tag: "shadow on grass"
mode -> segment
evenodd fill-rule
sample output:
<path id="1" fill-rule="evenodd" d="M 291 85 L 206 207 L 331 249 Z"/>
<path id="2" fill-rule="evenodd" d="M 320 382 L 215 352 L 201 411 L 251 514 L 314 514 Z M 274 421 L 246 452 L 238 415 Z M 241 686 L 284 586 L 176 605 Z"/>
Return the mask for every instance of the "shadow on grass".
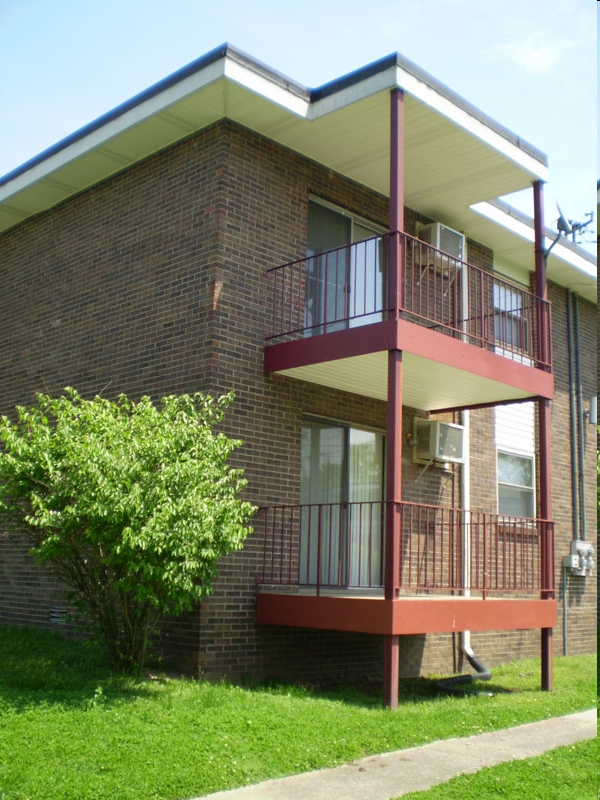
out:
<path id="1" fill-rule="evenodd" d="M 383 694 L 381 682 L 365 682 L 357 684 L 347 684 L 335 683 L 327 684 L 291 685 L 282 683 L 275 679 L 267 679 L 260 682 L 245 682 L 245 687 L 254 692 L 262 692 L 274 695 L 284 695 L 305 698 L 324 699 L 366 709 L 377 709 L 382 707 Z M 451 698 L 461 699 L 475 696 L 495 696 L 501 694 L 512 694 L 515 690 L 497 683 L 478 681 L 455 689 L 440 686 L 436 680 L 425 678 L 415 678 L 400 680 L 398 701 L 400 707 L 413 705 Z"/>
<path id="2" fill-rule="evenodd" d="M 101 647 L 94 642 L 68 640 L 53 632 L 23 628 L 0 627 L 0 707 L 21 711 L 40 704 L 87 708 L 101 701 L 103 705 L 130 700 L 151 694 L 146 680 L 119 672 L 111 667 Z"/>

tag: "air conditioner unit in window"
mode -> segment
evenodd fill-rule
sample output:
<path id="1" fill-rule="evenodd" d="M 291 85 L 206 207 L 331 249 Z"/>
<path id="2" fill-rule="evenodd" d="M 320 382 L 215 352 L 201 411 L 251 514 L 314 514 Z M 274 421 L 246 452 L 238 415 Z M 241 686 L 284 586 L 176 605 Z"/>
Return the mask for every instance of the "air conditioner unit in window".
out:
<path id="1" fill-rule="evenodd" d="M 420 418 L 415 418 L 412 442 L 413 446 L 413 462 L 428 464 L 433 462 L 444 463 L 464 463 L 464 426 L 437 420 L 431 420 Z"/>
<path id="2" fill-rule="evenodd" d="M 460 261 L 464 260 L 465 256 L 465 239 L 464 235 L 438 222 L 428 224 L 422 224 L 418 226 L 417 235 L 420 240 L 445 253 Z"/>

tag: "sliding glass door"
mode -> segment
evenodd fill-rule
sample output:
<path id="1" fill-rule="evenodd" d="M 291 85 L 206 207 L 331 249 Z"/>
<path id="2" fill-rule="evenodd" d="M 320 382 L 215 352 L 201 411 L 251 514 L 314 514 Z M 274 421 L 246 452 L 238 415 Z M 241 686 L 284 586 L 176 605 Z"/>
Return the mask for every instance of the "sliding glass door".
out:
<path id="1" fill-rule="evenodd" d="M 351 268 L 350 314 L 349 327 L 356 327 L 375 322 L 381 321 L 383 306 L 384 240 L 380 237 L 375 239 L 379 232 L 354 220 L 352 228 L 352 242 L 356 244 L 352 247 Z"/>
<path id="2" fill-rule="evenodd" d="M 382 541 L 384 436 L 370 431 L 352 429 L 348 429 L 348 496 L 351 512 L 348 519 L 347 535 L 349 550 L 347 581 L 350 586 L 360 586 L 381 585 L 383 581 L 382 564 Z"/>
<path id="3" fill-rule="evenodd" d="M 382 540 L 384 439 L 381 434 L 336 423 L 307 420 L 302 425 L 302 445 L 301 500 L 302 506 L 300 563 L 300 580 L 302 584 L 346 587 L 351 586 L 380 586 L 382 582 Z"/>
<path id="4" fill-rule="evenodd" d="M 308 210 L 306 295 L 305 330 L 308 335 L 335 331 L 379 321 L 382 317 L 383 275 L 383 254 L 382 239 L 377 239 L 378 231 L 362 222 L 322 204 L 310 201 Z"/>
<path id="5" fill-rule="evenodd" d="M 308 212 L 308 225 L 307 240 L 308 244 L 306 320 L 306 327 L 310 335 L 344 329 L 347 325 L 347 302 L 349 290 L 349 252 L 346 246 L 350 243 L 351 231 L 351 220 L 329 208 L 310 201 Z"/>

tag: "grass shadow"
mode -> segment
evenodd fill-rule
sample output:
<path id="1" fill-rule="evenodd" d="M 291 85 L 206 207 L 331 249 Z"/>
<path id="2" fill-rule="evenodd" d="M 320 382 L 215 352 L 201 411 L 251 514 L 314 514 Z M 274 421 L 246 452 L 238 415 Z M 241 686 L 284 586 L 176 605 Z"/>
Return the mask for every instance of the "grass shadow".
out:
<path id="1" fill-rule="evenodd" d="M 274 695 L 283 695 L 306 698 L 324 699 L 359 708 L 372 709 L 382 708 L 383 694 L 382 681 L 366 681 L 354 683 L 329 682 L 305 684 L 288 684 L 275 679 L 266 679 L 258 682 L 250 681 L 244 682 L 244 687 L 254 692 L 263 692 Z M 436 685 L 435 681 L 425 678 L 413 678 L 400 680 L 398 703 L 405 706 L 428 702 L 443 697 L 447 697 L 448 693 Z M 498 686 L 495 691 L 511 691 Z"/>
<path id="2" fill-rule="evenodd" d="M 59 705 L 65 708 L 86 707 L 101 702 L 107 704 L 132 700 L 150 693 L 148 682 L 117 671 L 110 665 L 105 653 L 96 642 L 69 640 L 52 631 L 2 627 L 0 631 L 0 707 L 20 711 L 38 705 Z"/>

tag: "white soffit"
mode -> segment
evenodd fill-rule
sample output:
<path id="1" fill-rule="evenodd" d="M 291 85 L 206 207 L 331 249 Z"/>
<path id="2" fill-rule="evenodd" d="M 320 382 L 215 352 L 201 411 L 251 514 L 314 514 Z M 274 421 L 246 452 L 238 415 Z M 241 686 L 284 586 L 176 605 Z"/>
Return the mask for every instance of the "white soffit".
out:
<path id="1" fill-rule="evenodd" d="M 7 186 L 0 188 L 0 200 L 4 193 L 3 189 L 10 187 L 12 194 L 39 180 L 56 170 L 97 148 L 101 147 L 113 138 L 151 118 L 155 118 L 164 110 L 203 86 L 208 85 L 223 75 L 223 65 L 219 62 L 210 65 L 200 72 L 188 77 L 168 88 L 97 126 L 92 125 L 88 133 L 82 128 L 82 135 L 67 145 L 12 179 Z"/>
<path id="2" fill-rule="evenodd" d="M 471 227 L 474 236 L 490 243 L 496 254 L 501 255 L 522 268 L 525 275 L 533 270 L 533 249 L 535 240 L 533 222 L 520 212 L 502 203 L 481 202 L 470 207 L 479 217 Z M 547 261 L 547 275 L 549 280 L 577 292 L 591 303 L 597 304 L 597 263 L 592 254 L 562 239 L 553 246 Z M 545 230 L 545 249 L 549 248 L 554 240 L 553 231 Z"/>
<path id="3" fill-rule="evenodd" d="M 499 126 L 486 123 L 484 115 L 470 112 L 468 104 L 459 104 L 438 89 L 404 66 L 396 65 L 337 91 L 315 101 L 311 106 L 308 118 L 315 120 L 353 104 L 369 96 L 384 92 L 389 103 L 388 93 L 392 89 L 398 87 L 408 95 L 468 133 L 496 150 L 541 180 L 545 180 L 547 176 L 547 166 L 540 154 L 534 155 L 531 148 L 522 147 L 517 137 L 502 134 Z"/>
<path id="4" fill-rule="evenodd" d="M 544 162 L 508 138 L 463 107 L 457 104 L 430 85 L 398 65 L 396 79 L 397 85 L 414 97 L 463 129 L 516 163 L 539 179 L 546 180 L 547 176 L 547 167 Z"/>
<path id="5" fill-rule="evenodd" d="M 481 376 L 442 364 L 436 364 L 436 370 L 431 370 L 431 361 L 405 351 L 403 355 L 403 405 L 428 411 L 465 405 L 492 404 L 500 398 L 507 401 L 524 399 L 528 396 L 524 391 Z M 370 354 L 280 371 L 278 374 L 385 401 L 387 397 L 387 352 Z"/>

